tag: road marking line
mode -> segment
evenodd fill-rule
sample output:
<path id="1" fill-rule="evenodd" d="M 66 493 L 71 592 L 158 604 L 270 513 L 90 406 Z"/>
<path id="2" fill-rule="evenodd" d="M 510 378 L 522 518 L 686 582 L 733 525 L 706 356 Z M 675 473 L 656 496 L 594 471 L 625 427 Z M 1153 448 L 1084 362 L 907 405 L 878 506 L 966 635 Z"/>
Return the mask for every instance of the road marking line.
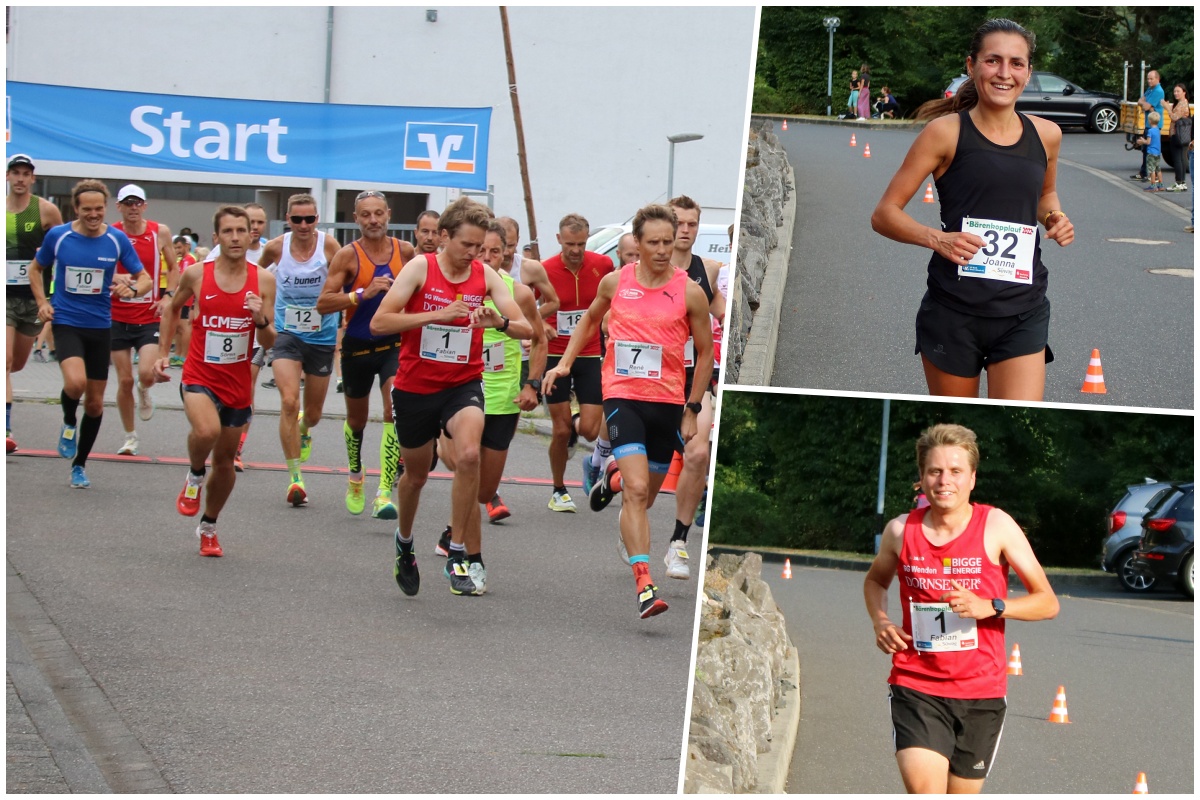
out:
<path id="1" fill-rule="evenodd" d="M 1191 221 L 1191 211 L 1181 208 L 1170 202 L 1158 202 L 1148 194 L 1143 192 L 1140 186 L 1130 186 L 1128 181 L 1119 179 L 1101 170 L 1060 157 L 1058 163 L 1076 168 L 1093 175 L 1119 188 L 1159 209 L 1164 210 L 1185 221 Z"/>

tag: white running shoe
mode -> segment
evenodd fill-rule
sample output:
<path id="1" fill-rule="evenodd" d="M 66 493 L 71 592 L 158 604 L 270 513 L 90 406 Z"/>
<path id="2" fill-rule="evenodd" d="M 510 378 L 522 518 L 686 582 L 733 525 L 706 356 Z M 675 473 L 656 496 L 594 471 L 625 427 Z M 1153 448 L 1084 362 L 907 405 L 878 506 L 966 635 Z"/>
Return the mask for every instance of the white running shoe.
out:
<path id="1" fill-rule="evenodd" d="M 153 416 L 155 409 L 155 405 L 148 389 L 141 386 L 140 381 L 138 385 L 139 405 L 139 418 L 143 421 L 149 421 Z"/>
<path id="2" fill-rule="evenodd" d="M 468 575 L 474 583 L 476 587 L 476 594 L 481 595 L 485 594 L 487 589 L 487 577 L 485 567 L 479 563 L 473 562 L 468 565 Z"/>
<path id="3" fill-rule="evenodd" d="M 667 576 L 675 579 L 686 580 L 690 579 L 690 569 L 686 547 L 686 542 L 679 540 L 672 540 L 664 558 Z"/>
<path id="4" fill-rule="evenodd" d="M 132 456 L 137 455 L 139 443 L 138 434 L 134 431 L 127 434 L 124 443 L 117 452 L 118 455 L 125 455 Z"/>
<path id="5" fill-rule="evenodd" d="M 552 511 L 576 513 L 577 509 L 573 500 L 567 492 L 562 492 L 554 491 L 547 507 Z"/>

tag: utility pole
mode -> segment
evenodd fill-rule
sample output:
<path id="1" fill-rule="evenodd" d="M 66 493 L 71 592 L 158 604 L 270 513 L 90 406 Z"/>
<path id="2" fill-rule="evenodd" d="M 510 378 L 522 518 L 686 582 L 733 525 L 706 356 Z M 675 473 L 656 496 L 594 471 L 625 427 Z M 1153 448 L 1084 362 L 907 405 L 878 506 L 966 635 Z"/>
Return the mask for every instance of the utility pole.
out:
<path id="1" fill-rule="evenodd" d="M 502 27 L 509 87 L 515 125 L 519 166 L 525 201 L 531 249 L 531 255 L 534 260 L 541 260 L 538 241 L 524 139 L 523 127 L 518 95 L 507 10 L 505 6 L 499 7 Z M 520 258 L 522 254 L 518 252 L 515 257 Z"/>

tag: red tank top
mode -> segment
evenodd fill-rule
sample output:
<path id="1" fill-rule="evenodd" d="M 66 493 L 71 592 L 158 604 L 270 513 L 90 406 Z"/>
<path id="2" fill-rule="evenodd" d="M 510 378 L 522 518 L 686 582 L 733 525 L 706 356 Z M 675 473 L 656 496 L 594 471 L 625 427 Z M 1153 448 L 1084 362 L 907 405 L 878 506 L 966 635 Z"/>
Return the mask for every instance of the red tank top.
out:
<path id="1" fill-rule="evenodd" d="M 618 287 L 611 304 L 608 326 L 608 345 L 602 368 L 602 392 L 605 399 L 618 398 L 683 405 L 685 390 L 684 346 L 691 331 L 686 306 L 687 272 L 676 269 L 667 285 L 652 289 L 643 286 L 637 281 L 635 263 L 620 270 Z"/>
<path id="2" fill-rule="evenodd" d="M 543 261 L 548 278 L 559 298 L 560 306 L 555 318 L 548 320 L 557 330 L 558 336 L 548 342 L 548 355 L 563 355 L 573 332 L 584 312 L 595 299 L 600 280 L 614 269 L 611 258 L 585 250 L 583 263 L 578 272 L 574 273 L 566 267 L 559 254 Z M 577 355 L 584 357 L 601 355 L 599 330 L 598 327 L 592 338 Z"/>
<path id="3" fill-rule="evenodd" d="M 203 386 L 211 390 L 222 404 L 231 408 L 246 408 L 252 405 L 252 385 L 249 359 L 254 346 L 255 326 L 252 313 L 245 307 L 246 292 L 259 293 L 258 267 L 248 264 L 245 283 L 240 289 L 227 293 L 220 289 L 215 278 L 215 262 L 204 262 L 202 281 L 192 316 L 192 333 L 187 357 L 183 368 L 182 383 Z"/>
<path id="4" fill-rule="evenodd" d="M 394 386 L 402 391 L 418 394 L 430 394 L 482 378 L 483 368 L 483 330 L 469 328 L 469 319 L 465 317 L 448 324 L 430 324 L 404 333 L 401 338 L 398 369 Z M 404 310 L 413 314 L 442 309 L 461 297 L 471 309 L 482 306 L 487 290 L 483 262 L 472 261 L 469 277 L 455 284 L 445 277 L 434 254 L 425 254 L 427 274 L 424 284 L 410 299 Z"/>
<path id="5" fill-rule="evenodd" d="M 112 321 L 130 324 L 158 324 L 161 318 L 155 313 L 157 303 L 160 297 L 160 281 L 162 260 L 159 238 L 159 223 L 147 219 L 145 229 L 142 234 L 135 236 L 126 232 L 121 221 L 112 226 L 125 232 L 152 282 L 151 290 L 143 297 L 125 300 L 112 296 Z M 118 260 L 117 267 L 117 275 L 130 274 Z"/>
<path id="6" fill-rule="evenodd" d="M 1003 619 L 962 620 L 941 601 L 943 593 L 953 590 L 952 579 L 984 599 L 1007 598 L 1008 565 L 991 563 L 984 548 L 984 533 L 990 506 L 972 503 L 973 514 L 964 532 L 946 545 L 933 546 L 923 533 L 922 525 L 928 507 L 911 511 L 906 520 L 898 572 L 904 631 L 915 637 L 908 650 L 894 654 L 890 683 L 940 697 L 960 699 L 986 699 L 1006 696 L 1005 626 Z M 914 621 L 919 630 L 914 634 Z"/>

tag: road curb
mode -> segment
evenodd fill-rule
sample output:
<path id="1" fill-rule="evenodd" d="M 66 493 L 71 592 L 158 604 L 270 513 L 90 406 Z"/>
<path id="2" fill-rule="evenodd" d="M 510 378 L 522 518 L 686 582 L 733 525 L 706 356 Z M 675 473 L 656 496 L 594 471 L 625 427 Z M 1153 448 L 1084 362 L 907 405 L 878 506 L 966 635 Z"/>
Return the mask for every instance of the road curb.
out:
<path id="1" fill-rule="evenodd" d="M 908 119 L 898 120 L 865 120 L 859 117 L 853 120 L 839 119 L 835 117 L 830 117 L 807 115 L 768 115 L 752 114 L 751 121 L 760 120 L 776 122 L 787 120 L 798 123 L 854 128 L 860 130 L 883 130 L 890 129 L 906 130 L 923 128 L 926 122 Z"/>
<path id="2" fill-rule="evenodd" d="M 799 658 L 797 647 L 790 645 L 791 656 L 785 667 L 785 675 L 780 679 L 791 682 L 791 688 L 785 690 L 783 701 L 772 723 L 771 750 L 757 758 L 758 769 L 757 774 L 756 793 L 767 794 L 784 794 L 798 734 L 801 703 Z"/>

